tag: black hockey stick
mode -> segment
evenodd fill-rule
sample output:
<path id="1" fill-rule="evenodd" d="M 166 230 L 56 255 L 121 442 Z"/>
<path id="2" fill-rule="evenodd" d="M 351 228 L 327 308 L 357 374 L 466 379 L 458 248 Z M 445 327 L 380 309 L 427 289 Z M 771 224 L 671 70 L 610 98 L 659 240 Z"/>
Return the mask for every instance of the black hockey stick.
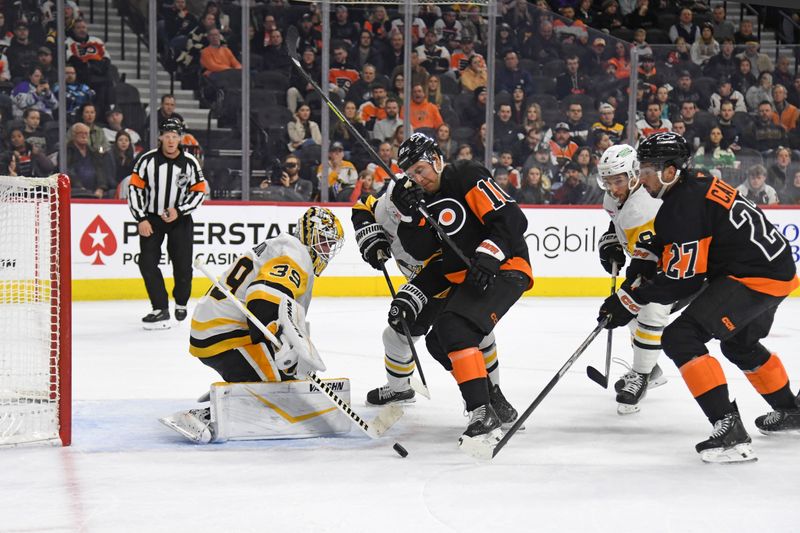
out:
<path id="1" fill-rule="evenodd" d="M 612 341 L 613 330 L 609 329 L 607 337 L 605 367 L 605 373 L 601 374 L 598 370 L 590 365 L 586 367 L 587 376 L 606 390 L 608 388 L 611 357 L 612 345 L 613 339 Z M 611 287 L 611 295 L 615 294 L 616 290 L 616 280 L 618 273 L 618 266 L 615 261 L 612 268 Z"/>
<path id="2" fill-rule="evenodd" d="M 384 170 L 391 179 L 396 180 L 395 174 L 391 169 L 378 155 L 373 148 L 363 137 L 322 90 L 319 86 L 302 67 L 299 61 L 295 57 L 290 57 L 291 61 L 296 69 L 311 86 L 312 86 L 329 108 L 346 127 L 363 148 L 364 148 L 374 161 L 378 165 Z M 427 222 L 436 232 L 441 240 L 447 244 L 459 257 L 469 267 L 471 262 L 458 247 L 430 214 L 424 205 L 420 205 L 417 209 Z"/>
<path id="3" fill-rule="evenodd" d="M 498 454 L 538 406 L 554 387 L 557 383 L 600 333 L 606 325 L 610 319 L 610 315 L 601 320 L 590 334 L 582 343 L 530 405 L 509 430 L 505 434 L 499 442 L 493 448 L 487 444 L 482 458 L 493 458 Z"/>
<path id="4" fill-rule="evenodd" d="M 411 381 L 412 387 L 418 392 L 429 399 L 431 398 L 420 362 L 408 324 L 404 318 L 400 318 L 400 322 L 402 326 L 404 333 L 412 354 L 412 357 L 419 375 L 419 379 L 420 383 L 414 383 L 414 377 L 412 374 Z M 392 298 L 396 298 L 396 293 L 385 265 L 385 260 L 381 264 L 381 268 L 391 294 Z"/>

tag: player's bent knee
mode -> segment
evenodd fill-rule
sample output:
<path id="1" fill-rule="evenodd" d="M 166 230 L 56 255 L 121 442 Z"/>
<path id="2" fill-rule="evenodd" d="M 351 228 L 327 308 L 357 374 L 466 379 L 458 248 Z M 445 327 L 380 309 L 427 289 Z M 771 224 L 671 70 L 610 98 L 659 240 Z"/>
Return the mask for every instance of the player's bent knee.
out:
<path id="1" fill-rule="evenodd" d="M 667 356 L 674 361 L 677 366 L 681 366 L 693 358 L 707 352 L 702 333 L 699 329 L 699 325 L 693 324 L 691 320 L 686 319 L 682 316 L 666 327 L 662 333 L 661 342 L 662 349 Z"/>
<path id="2" fill-rule="evenodd" d="M 762 366 L 768 361 L 771 356 L 769 350 L 760 343 L 753 345 L 743 345 L 734 338 L 720 342 L 720 348 L 724 356 L 742 370 L 750 370 Z"/>
<path id="3" fill-rule="evenodd" d="M 461 316 L 453 313 L 445 312 L 440 317 L 434 326 L 442 349 L 447 353 L 471 347 L 477 347 L 483 339 L 485 335 L 478 330 L 477 327 Z"/>
<path id="4" fill-rule="evenodd" d="M 452 371 L 452 365 L 447 353 L 441 345 L 435 327 L 428 334 L 425 338 L 426 348 L 433 358 L 438 362 L 448 371 Z"/>

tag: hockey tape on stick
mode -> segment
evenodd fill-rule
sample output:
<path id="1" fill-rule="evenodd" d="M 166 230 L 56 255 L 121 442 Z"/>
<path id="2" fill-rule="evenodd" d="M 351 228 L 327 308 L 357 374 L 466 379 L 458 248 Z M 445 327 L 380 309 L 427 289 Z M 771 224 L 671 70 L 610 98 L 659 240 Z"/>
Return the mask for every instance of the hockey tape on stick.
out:
<path id="1" fill-rule="evenodd" d="M 413 389 L 428 399 L 431 399 L 430 394 L 414 344 L 413 338 L 411 334 L 409 326 L 404 318 L 400 318 L 400 322 L 409 345 L 419 378 L 414 375 L 411 376 L 410 383 Z M 385 265 L 385 261 L 381 263 L 381 268 L 393 299 L 397 296 Z"/>
<path id="2" fill-rule="evenodd" d="M 606 390 L 608 388 L 613 338 L 613 329 L 608 329 L 606 348 L 605 369 L 605 373 L 601 374 L 597 369 L 591 366 L 587 366 L 586 371 L 589 378 L 597 383 Z M 615 261 L 612 268 L 611 287 L 611 296 L 616 292 L 616 281 L 619 269 L 618 265 Z"/>
<path id="3" fill-rule="evenodd" d="M 389 405 L 381 409 L 375 419 L 368 423 L 352 410 L 349 404 L 339 397 L 328 384 L 322 381 L 312 370 L 305 375 L 331 402 L 334 406 L 350 418 L 352 422 L 368 436 L 373 439 L 377 439 L 397 421 L 403 414 L 402 408 L 398 405 Z M 194 263 L 195 268 L 199 269 L 213 284 L 220 291 L 260 330 L 269 341 L 279 348 L 282 344 L 262 322 L 212 274 L 198 258 Z"/>
<path id="4" fill-rule="evenodd" d="M 374 163 L 382 168 L 392 180 L 397 180 L 394 173 L 391 169 L 378 155 L 375 150 L 363 137 L 337 107 L 303 68 L 299 61 L 292 56 L 290 59 L 295 68 L 302 77 L 311 85 L 328 107 L 347 128 L 353 136 L 371 157 Z M 467 266 L 470 266 L 470 261 L 458 247 L 430 214 L 424 205 L 419 205 L 418 210 L 419 212 L 436 232 L 441 239 L 452 249 Z"/>

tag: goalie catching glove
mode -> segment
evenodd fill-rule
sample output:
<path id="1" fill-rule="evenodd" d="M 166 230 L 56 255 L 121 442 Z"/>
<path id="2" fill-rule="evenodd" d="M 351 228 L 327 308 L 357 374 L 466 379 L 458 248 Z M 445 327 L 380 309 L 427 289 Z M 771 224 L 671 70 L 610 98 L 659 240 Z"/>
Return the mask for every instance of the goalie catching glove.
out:
<path id="1" fill-rule="evenodd" d="M 390 306 L 388 321 L 391 328 L 402 335 L 405 333 L 401 322 L 404 319 L 409 327 L 416 321 L 417 317 L 428 300 L 424 293 L 417 287 L 411 284 L 404 284 L 397 293 Z"/>
<path id="2" fill-rule="evenodd" d="M 384 262 L 391 257 L 390 243 L 385 233 L 380 225 L 376 223 L 370 223 L 357 230 L 356 234 L 356 238 L 363 260 L 377 270 L 381 270 Z"/>
<path id="3" fill-rule="evenodd" d="M 295 300 L 288 298 L 282 298 L 279 307 L 279 314 L 278 321 L 279 325 L 278 336 L 282 344 L 274 356 L 277 367 L 288 374 L 292 374 L 292 367 L 295 367 L 294 374 L 297 379 L 303 379 L 308 372 L 325 371 L 326 367 L 309 337 L 303 309 Z"/>

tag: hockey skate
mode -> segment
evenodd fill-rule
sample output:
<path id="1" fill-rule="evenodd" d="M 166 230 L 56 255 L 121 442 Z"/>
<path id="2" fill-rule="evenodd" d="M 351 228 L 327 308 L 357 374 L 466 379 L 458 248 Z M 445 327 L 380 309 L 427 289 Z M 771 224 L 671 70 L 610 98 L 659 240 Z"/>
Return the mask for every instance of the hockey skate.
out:
<path id="1" fill-rule="evenodd" d="M 755 425 L 762 434 L 767 435 L 800 435 L 800 396 L 796 401 L 797 407 L 790 409 L 781 409 L 775 410 L 765 415 L 760 416 L 755 419 Z"/>
<path id="2" fill-rule="evenodd" d="M 708 439 L 697 444 L 696 451 L 701 455 L 701 459 L 707 463 L 732 463 L 757 461 L 757 457 L 752 449 L 751 440 L 742 423 L 738 409 L 724 416 L 714 424 L 714 431 Z"/>
<path id="3" fill-rule="evenodd" d="M 633 379 L 636 373 L 628 363 L 623 360 L 618 358 L 614 358 L 614 361 L 628 368 L 628 371 L 615 382 L 614 387 L 616 392 L 620 393 L 627 383 L 629 381 Z M 667 379 L 663 375 L 663 371 L 657 363 L 651 371 L 647 388 L 652 389 L 660 386 L 666 383 Z"/>
<path id="4" fill-rule="evenodd" d="M 367 395 L 366 404 L 374 406 L 381 406 L 389 404 L 406 404 L 415 402 L 415 392 L 413 388 L 409 388 L 399 392 L 392 389 L 388 382 L 386 385 L 369 391 Z"/>
<path id="5" fill-rule="evenodd" d="M 161 423 L 180 434 L 189 440 L 197 444 L 208 444 L 214 439 L 215 435 L 214 423 L 211 421 L 210 408 L 204 408 L 200 409 L 193 409 L 186 411 L 180 411 L 169 416 L 158 419 Z"/>
<path id="6" fill-rule="evenodd" d="M 185 305 L 183 306 L 176 305 L 175 308 L 174 315 L 176 320 L 178 321 L 182 321 L 186 319 L 187 317 L 187 309 Z"/>
<path id="7" fill-rule="evenodd" d="M 626 382 L 615 398 L 618 403 L 617 412 L 621 415 L 626 415 L 636 413 L 640 411 L 640 403 L 646 395 L 649 381 L 649 375 L 636 372 L 632 369 L 625 377 L 627 378 Z"/>
<path id="8" fill-rule="evenodd" d="M 491 459 L 493 455 L 493 450 L 502 437 L 501 426 L 502 422 L 491 404 L 485 404 L 473 410 L 467 428 L 459 439 L 459 446 L 461 450 L 475 458 L 486 460 Z"/>
<path id="9" fill-rule="evenodd" d="M 143 328 L 146 330 L 153 330 L 168 329 L 171 327 L 169 310 L 162 310 L 155 309 L 142 318 Z"/>
<path id="10" fill-rule="evenodd" d="M 515 423 L 518 417 L 518 413 L 514 407 L 510 404 L 504 396 L 499 386 L 490 384 L 489 389 L 490 402 L 492 407 L 502 422 L 502 429 L 508 429 Z M 525 426 L 523 426 L 518 429 L 523 430 Z"/>

